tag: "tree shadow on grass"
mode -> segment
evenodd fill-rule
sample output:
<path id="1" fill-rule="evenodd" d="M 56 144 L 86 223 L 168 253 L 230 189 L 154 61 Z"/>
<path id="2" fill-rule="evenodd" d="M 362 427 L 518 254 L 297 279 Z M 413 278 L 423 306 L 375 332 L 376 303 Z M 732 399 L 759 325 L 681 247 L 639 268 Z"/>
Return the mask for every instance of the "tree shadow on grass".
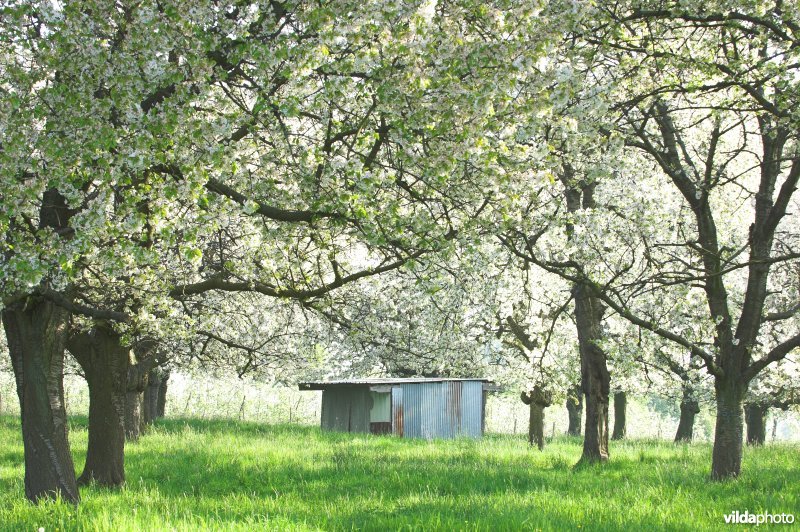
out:
<path id="1" fill-rule="evenodd" d="M 247 421 L 239 421 L 221 418 L 204 419 L 180 418 L 162 418 L 154 421 L 150 429 L 158 433 L 180 434 L 190 430 L 201 433 L 216 434 L 234 434 L 260 436 L 265 435 L 300 435 L 317 433 L 321 432 L 319 428 L 315 426 L 292 424 L 269 424 Z"/>
<path id="2" fill-rule="evenodd" d="M 624 528 L 695 528 L 701 519 L 709 529 L 721 515 L 734 509 L 758 509 L 769 503 L 769 510 L 787 511 L 797 504 L 800 475 L 796 446 L 746 452 L 746 477 L 730 484 L 709 482 L 707 445 L 685 453 L 663 444 L 629 444 L 604 465 L 573 470 L 581 445 L 563 440 L 542 453 L 530 451 L 524 440 L 490 436 L 483 441 L 462 440 L 433 442 L 356 434 L 321 432 L 317 427 L 242 423 L 226 420 L 161 419 L 137 444 L 127 446 L 126 461 L 127 487 L 117 492 L 94 487 L 82 491 L 85 509 L 138 520 L 146 507 L 153 523 L 165 516 L 181 515 L 185 522 L 224 528 L 245 523 L 268 523 L 272 528 L 301 523 L 312 528 L 535 529 L 585 528 L 614 530 Z M 1 450 L 0 467 L 11 465 L 21 471 L 21 441 L 19 447 Z M 21 490 L 21 478 L 1 478 L 0 490 Z M 76 466 L 82 467 L 86 451 L 73 445 Z M 0 428 L 19 430 L 18 422 L 0 418 Z M 139 517 L 130 517 L 138 507 Z"/>
<path id="3" fill-rule="evenodd" d="M 293 521 L 314 523 L 318 526 L 371 527 L 383 522 L 390 528 L 397 528 L 397 512 L 413 515 L 424 508 L 426 523 L 444 527 L 470 527 L 470 523 L 482 523 L 484 528 L 493 525 L 489 516 L 506 519 L 499 528 L 585 526 L 604 515 L 610 529 L 620 528 L 623 523 L 637 527 L 663 527 L 665 517 L 657 507 L 660 502 L 680 506 L 706 499 L 710 507 L 724 499 L 724 509 L 756 507 L 760 494 L 777 493 L 786 489 L 789 482 L 800 482 L 800 474 L 794 469 L 774 477 L 759 472 L 751 487 L 709 483 L 703 454 L 687 458 L 676 453 L 673 458 L 657 458 L 645 463 L 635 455 L 574 471 L 563 468 L 564 457 L 533 464 L 523 442 L 517 452 L 499 459 L 476 442 L 429 442 L 346 434 L 323 433 L 308 427 L 267 427 L 255 425 L 237 433 L 255 437 L 254 446 L 263 445 L 264 455 L 252 455 L 252 448 L 238 457 L 234 449 L 222 453 L 211 448 L 173 449 L 166 453 L 143 446 L 127 458 L 129 476 L 171 498 L 192 497 L 212 500 L 238 494 L 257 501 L 272 501 L 278 514 Z M 225 422 L 190 423 L 194 430 L 203 430 L 212 438 L 227 432 Z M 669 517 L 677 530 L 692 524 L 693 515 Z M 281 443 L 303 435 L 301 448 L 280 448 Z M 618 522 L 599 509 L 614 504 L 621 516 Z M 321 516 L 319 508 L 336 508 L 334 512 Z M 375 500 L 383 501 L 382 506 L 370 509 Z M 471 501 L 467 507 L 452 501 Z M 643 507 L 641 499 L 652 501 Z M 560 507 L 572 508 L 572 515 Z"/>

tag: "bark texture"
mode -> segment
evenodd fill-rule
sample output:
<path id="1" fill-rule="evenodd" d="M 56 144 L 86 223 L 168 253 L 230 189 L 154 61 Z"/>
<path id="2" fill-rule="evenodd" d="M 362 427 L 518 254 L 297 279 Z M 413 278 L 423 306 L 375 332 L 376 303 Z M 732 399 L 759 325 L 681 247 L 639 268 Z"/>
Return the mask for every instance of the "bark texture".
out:
<path id="1" fill-rule="evenodd" d="M 163 372 L 160 386 L 159 387 L 157 402 L 156 415 L 157 418 L 163 418 L 165 415 L 166 401 L 167 397 L 168 383 L 170 373 L 168 369 L 164 369 Z"/>
<path id="2" fill-rule="evenodd" d="M 575 311 L 581 361 L 582 387 L 586 402 L 586 415 L 583 450 L 581 458 L 581 462 L 603 462 L 608 460 L 608 414 L 610 383 L 610 375 L 608 371 L 606 355 L 596 342 L 602 338 L 601 323 L 605 308 L 596 297 L 592 296 L 586 286 L 577 283 L 573 290 L 575 301 Z"/>
<path id="3" fill-rule="evenodd" d="M 128 366 L 130 362 L 130 348 L 122 345 L 121 336 L 108 325 L 98 323 L 91 331 L 73 334 L 68 343 L 68 348 L 82 368 L 88 384 L 90 400 L 87 457 L 83 472 L 78 480 L 79 484 L 87 484 L 93 481 L 105 487 L 119 487 L 125 483 L 124 457 L 125 429 L 124 421 Z"/>
<path id="4" fill-rule="evenodd" d="M 625 438 L 626 434 L 626 417 L 627 397 L 626 392 L 622 391 L 614 393 L 614 426 L 612 436 L 612 440 L 620 440 Z"/>
<path id="5" fill-rule="evenodd" d="M 746 439 L 747 444 L 753 446 L 759 446 L 764 445 L 766 438 L 766 415 L 769 408 L 769 404 L 756 402 L 754 403 L 748 403 L 744 405 L 745 421 L 747 426 Z"/>
<path id="6" fill-rule="evenodd" d="M 149 425 L 156 419 L 157 414 L 159 390 L 161 385 L 161 381 L 160 372 L 156 369 L 149 371 L 147 385 L 145 389 L 143 397 L 142 419 L 143 425 Z"/>
<path id="7" fill-rule="evenodd" d="M 142 432 L 142 413 L 144 397 L 144 391 L 147 386 L 147 380 L 148 372 L 144 370 L 140 364 L 131 364 L 128 369 L 127 378 L 125 408 L 125 437 L 127 441 L 134 442 L 138 440 Z"/>
<path id="8" fill-rule="evenodd" d="M 568 425 L 567 434 L 573 436 L 581 436 L 581 425 L 583 410 L 583 394 L 581 386 L 579 385 L 569 391 L 566 401 L 566 406 L 568 414 Z"/>
<path id="9" fill-rule="evenodd" d="M 25 473 L 24 483 L 26 497 L 32 501 L 59 496 L 64 500 L 73 503 L 79 502 L 79 494 L 68 439 L 63 387 L 63 370 L 68 312 L 47 301 L 28 300 L 23 306 L 5 309 L 2 313 L 2 318 L 15 377 L 20 405 L 24 451 Z"/>
<path id="10" fill-rule="evenodd" d="M 136 344 L 133 349 L 135 356 L 128 368 L 127 387 L 125 410 L 125 433 L 127 441 L 137 441 L 146 427 L 144 415 L 145 407 L 145 392 L 148 387 L 148 378 L 153 367 L 158 363 L 156 351 L 157 344 L 150 340 L 143 340 Z"/>
<path id="11" fill-rule="evenodd" d="M 712 455 L 712 479 L 717 480 L 738 477 L 741 471 L 743 428 L 743 420 L 742 403 L 746 389 L 733 383 L 727 383 L 722 378 L 716 381 L 716 396 L 717 412 L 715 430 L 715 437 Z"/>
<path id="12" fill-rule="evenodd" d="M 675 442 L 691 442 L 693 439 L 693 432 L 695 417 L 700 411 L 698 402 L 694 397 L 692 391 L 684 387 L 682 400 L 680 406 L 680 418 L 675 438 Z"/>
<path id="13" fill-rule="evenodd" d="M 530 445 L 536 445 L 539 450 L 543 450 L 545 444 L 544 437 L 544 409 L 552 404 L 552 399 L 551 394 L 537 385 L 530 393 L 522 392 L 521 399 L 526 405 L 529 405 L 529 421 L 528 440 Z"/>

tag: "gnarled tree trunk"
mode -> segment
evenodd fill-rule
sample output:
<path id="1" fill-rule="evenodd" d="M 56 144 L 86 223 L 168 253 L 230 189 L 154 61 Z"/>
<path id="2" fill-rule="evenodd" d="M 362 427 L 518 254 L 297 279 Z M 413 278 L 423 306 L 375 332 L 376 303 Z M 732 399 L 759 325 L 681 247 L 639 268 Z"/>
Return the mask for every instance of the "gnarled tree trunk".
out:
<path id="1" fill-rule="evenodd" d="M 716 393 L 717 412 L 715 430 L 715 437 L 712 455 L 712 479 L 717 480 L 736 477 L 740 474 L 741 469 L 743 430 L 743 415 L 742 408 L 743 398 L 746 392 L 746 387 L 737 382 L 718 377 L 715 383 Z"/>
<path id="2" fill-rule="evenodd" d="M 764 445 L 766 438 L 766 426 L 765 419 L 769 408 L 769 404 L 756 402 L 744 404 L 745 420 L 747 427 L 746 440 L 748 445 L 755 446 L 759 446 Z"/>
<path id="3" fill-rule="evenodd" d="M 627 396 L 625 391 L 619 391 L 614 394 L 614 427 L 612 435 L 612 440 L 620 440 L 625 438 L 626 432 L 626 416 Z"/>
<path id="4" fill-rule="evenodd" d="M 598 299 L 591 295 L 589 288 L 581 284 L 576 284 L 573 290 L 575 301 L 575 312 L 581 360 L 582 387 L 586 402 L 586 416 L 583 451 L 580 462 L 603 462 L 608 460 L 608 413 L 610 382 L 610 375 L 607 368 L 606 354 L 597 343 L 602 337 L 601 323 L 605 308 Z"/>
<path id="5" fill-rule="evenodd" d="M 683 391 L 683 395 L 680 407 L 680 416 L 679 423 L 675 438 L 675 442 L 691 442 L 693 439 L 693 432 L 695 417 L 700 411 L 699 405 L 697 401 L 694 397 L 691 389 L 685 387 Z"/>
<path id="6" fill-rule="evenodd" d="M 567 434 L 573 436 L 581 436 L 581 425 L 583 410 L 583 394 L 582 389 L 579 385 L 569 391 L 566 401 L 566 406 L 568 413 L 568 425 Z"/>
<path id="7" fill-rule="evenodd" d="M 144 425 L 150 425 L 157 416 L 158 398 L 161 381 L 160 372 L 156 369 L 154 369 L 149 372 L 147 385 L 144 392 L 142 414 L 142 421 Z"/>
<path id="8" fill-rule="evenodd" d="M 100 485 L 107 487 L 118 487 L 125 483 L 124 455 L 125 429 L 124 421 L 128 366 L 130 362 L 130 348 L 122 345 L 122 337 L 107 324 L 98 323 L 91 331 L 74 334 L 69 340 L 67 347 L 81 366 L 88 384 L 90 401 L 87 457 L 83 472 L 78 480 L 79 484 L 87 484 L 94 480 Z"/>
<path id="9" fill-rule="evenodd" d="M 144 404 L 144 393 L 148 386 L 148 379 L 150 371 L 156 363 L 155 349 L 157 344 L 151 340 L 144 340 L 134 345 L 135 361 L 130 364 L 128 371 L 125 413 L 125 432 L 127 441 L 137 441 L 145 427 L 143 416 Z"/>
<path id="10" fill-rule="evenodd" d="M 23 304 L 3 310 L 2 317 L 16 382 L 20 406 L 24 450 L 25 472 L 24 484 L 26 497 L 32 501 L 59 496 L 64 500 L 74 503 L 80 501 L 75 472 L 68 440 L 63 388 L 63 368 L 68 312 L 48 301 L 30 299 Z"/>
<path id="11" fill-rule="evenodd" d="M 148 371 L 145 371 L 141 364 L 131 364 L 128 369 L 126 398 L 125 405 L 125 436 L 127 441 L 137 442 L 142 432 L 142 415 L 144 392 L 147 386 L 147 381 Z"/>
<path id="12" fill-rule="evenodd" d="M 156 413 L 156 418 L 163 418 L 165 415 L 165 410 L 168 386 L 168 382 L 170 374 L 169 370 L 165 369 L 162 376 L 161 383 L 158 393 Z"/>
<path id="13" fill-rule="evenodd" d="M 537 445 L 539 450 L 543 450 L 545 442 L 544 439 L 544 409 L 552 404 L 551 394 L 547 392 L 537 385 L 530 393 L 522 392 L 521 399 L 526 405 L 529 405 L 529 421 L 528 440 L 530 445 Z"/>

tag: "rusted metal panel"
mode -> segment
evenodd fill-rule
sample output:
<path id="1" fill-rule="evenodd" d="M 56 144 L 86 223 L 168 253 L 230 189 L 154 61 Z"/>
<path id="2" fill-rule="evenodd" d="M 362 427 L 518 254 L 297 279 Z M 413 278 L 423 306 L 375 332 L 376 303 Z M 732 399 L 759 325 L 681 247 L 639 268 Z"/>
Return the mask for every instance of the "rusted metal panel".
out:
<path id="1" fill-rule="evenodd" d="M 392 388 L 391 395 L 392 393 L 392 430 L 395 435 L 400 436 L 404 436 L 404 417 L 403 394 L 403 389 L 400 385 Z"/>
<path id="2" fill-rule="evenodd" d="M 442 380 L 434 382 L 414 382 L 404 383 L 391 387 L 391 417 L 377 416 L 378 402 L 372 398 L 382 395 L 370 390 L 370 385 L 350 386 L 337 386 L 324 389 L 321 422 L 322 429 L 355 432 L 391 432 L 399 436 L 425 439 L 464 437 L 479 438 L 483 432 L 483 417 L 485 397 L 482 380 Z"/>
<path id="3" fill-rule="evenodd" d="M 482 434 L 482 422 L 483 402 L 484 393 L 481 382 L 471 381 L 465 381 L 462 385 L 461 426 L 461 435 L 467 437 L 476 438 L 480 438 Z"/>
<path id="4" fill-rule="evenodd" d="M 440 438 L 452 438 L 458 436 L 460 432 L 460 422 L 462 415 L 462 382 L 451 382 L 411 383 L 402 385 L 404 402 L 404 436 L 429 439 Z"/>

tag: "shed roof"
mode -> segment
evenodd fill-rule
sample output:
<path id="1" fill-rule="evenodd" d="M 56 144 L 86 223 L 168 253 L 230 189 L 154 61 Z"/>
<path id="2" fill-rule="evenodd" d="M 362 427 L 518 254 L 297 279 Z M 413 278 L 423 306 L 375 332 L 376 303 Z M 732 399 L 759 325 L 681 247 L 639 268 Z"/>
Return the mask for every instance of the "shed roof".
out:
<path id="1" fill-rule="evenodd" d="M 487 378 L 371 378 L 367 379 L 352 379 L 325 381 L 316 381 L 299 383 L 299 390 L 323 390 L 330 387 L 342 386 L 377 385 L 412 384 L 421 383 L 431 383 L 451 381 L 476 381 L 489 383 L 491 380 Z"/>

